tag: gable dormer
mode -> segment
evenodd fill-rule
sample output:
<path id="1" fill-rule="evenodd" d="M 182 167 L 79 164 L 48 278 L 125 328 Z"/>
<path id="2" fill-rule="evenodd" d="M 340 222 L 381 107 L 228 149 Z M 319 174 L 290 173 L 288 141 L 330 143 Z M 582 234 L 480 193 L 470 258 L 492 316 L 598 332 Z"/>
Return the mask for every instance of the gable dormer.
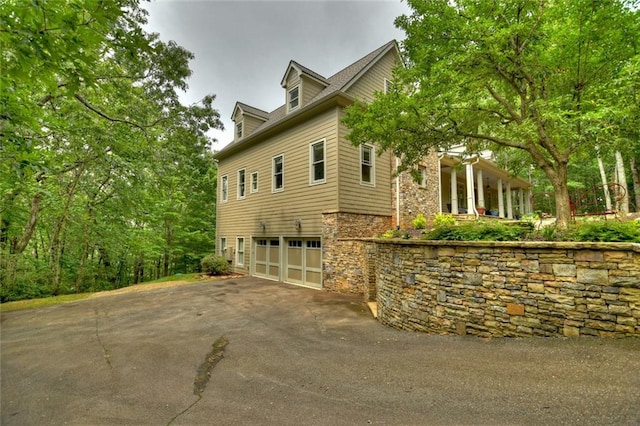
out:
<path id="1" fill-rule="evenodd" d="M 267 112 L 240 102 L 237 102 L 234 108 L 231 118 L 234 123 L 234 142 L 238 141 L 254 132 L 259 127 L 268 120 L 269 115 Z"/>
<path id="2" fill-rule="evenodd" d="M 286 112 L 289 113 L 305 106 L 321 91 L 329 85 L 329 81 L 324 77 L 301 65 L 291 60 L 281 82 L 281 86 L 285 89 L 285 102 Z"/>

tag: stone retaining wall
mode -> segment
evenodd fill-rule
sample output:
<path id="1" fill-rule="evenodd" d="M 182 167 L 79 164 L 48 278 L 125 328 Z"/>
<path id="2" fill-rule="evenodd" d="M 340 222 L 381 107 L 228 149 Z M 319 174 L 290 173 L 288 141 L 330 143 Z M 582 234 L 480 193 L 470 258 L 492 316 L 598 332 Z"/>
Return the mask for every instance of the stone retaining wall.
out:
<path id="1" fill-rule="evenodd" d="M 369 281 L 371 281 L 371 293 L 375 294 L 373 279 L 369 280 L 365 275 L 367 268 L 368 257 L 366 248 L 367 242 L 359 238 L 372 237 L 382 233 L 391 227 L 391 216 L 368 215 L 349 213 L 325 213 L 323 217 L 323 285 L 326 290 L 348 293 L 369 293 Z"/>
<path id="2" fill-rule="evenodd" d="M 464 242 L 376 240 L 374 250 L 370 250 L 369 256 L 375 256 L 376 295 L 379 321 L 395 328 L 445 334 L 468 334 L 487 337 L 492 336 L 526 337 L 531 336 L 598 336 L 615 337 L 640 336 L 640 245 L 623 243 L 481 242 Z"/>

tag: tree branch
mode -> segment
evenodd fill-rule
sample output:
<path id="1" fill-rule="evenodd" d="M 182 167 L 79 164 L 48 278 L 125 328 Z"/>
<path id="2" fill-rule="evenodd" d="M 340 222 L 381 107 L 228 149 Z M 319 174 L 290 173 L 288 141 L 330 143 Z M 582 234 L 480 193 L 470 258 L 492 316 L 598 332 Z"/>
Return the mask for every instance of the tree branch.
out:
<path id="1" fill-rule="evenodd" d="M 144 125 L 127 120 L 112 117 L 99 110 L 93 106 L 85 99 L 79 94 L 74 94 L 75 98 L 88 109 L 109 121 L 114 122 L 126 124 L 137 128 L 141 130 L 146 134 L 146 129 L 150 128 L 163 121 L 163 119 L 159 119 L 152 123 L 147 125 Z"/>
<path id="2" fill-rule="evenodd" d="M 513 119 L 515 121 L 519 124 L 522 124 L 523 119 L 517 112 L 511 104 L 499 94 L 488 84 L 484 85 L 490 93 L 493 98 L 505 108 Z"/>

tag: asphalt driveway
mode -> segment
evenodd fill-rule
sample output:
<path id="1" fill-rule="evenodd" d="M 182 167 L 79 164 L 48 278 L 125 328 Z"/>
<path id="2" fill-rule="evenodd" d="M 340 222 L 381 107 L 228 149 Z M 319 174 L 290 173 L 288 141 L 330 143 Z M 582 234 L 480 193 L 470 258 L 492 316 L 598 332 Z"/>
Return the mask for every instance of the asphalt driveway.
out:
<path id="1" fill-rule="evenodd" d="M 280 425 L 459 424 L 640 424 L 640 339 L 480 339 L 472 337 L 433 336 L 393 330 L 374 321 L 358 297 L 332 294 L 253 278 L 241 278 L 83 300 L 53 307 L 1 313 L 1 425 L 179 425 L 276 424 Z"/>

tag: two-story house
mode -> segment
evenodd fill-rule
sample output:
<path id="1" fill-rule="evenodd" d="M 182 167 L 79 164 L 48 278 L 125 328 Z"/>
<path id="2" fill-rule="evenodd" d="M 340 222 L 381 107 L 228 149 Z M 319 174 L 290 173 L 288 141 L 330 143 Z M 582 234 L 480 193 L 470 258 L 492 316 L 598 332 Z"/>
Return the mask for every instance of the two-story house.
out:
<path id="1" fill-rule="evenodd" d="M 442 197 L 443 175 L 450 176 L 446 184 L 458 191 L 457 181 L 465 178 L 463 173 L 455 175 L 456 156 L 440 156 L 435 152 L 425 158 L 421 170 L 422 179 L 418 183 L 406 173 L 395 176 L 398 161 L 389 152 L 380 152 L 373 143 L 354 147 L 345 137 L 349 131 L 341 122 L 345 108 L 356 100 L 371 101 L 376 93 L 386 90 L 393 68 L 402 62 L 396 42 L 391 41 L 329 77 L 325 77 L 291 60 L 282 77 L 284 105 L 269 112 L 238 102 L 233 111 L 234 141 L 214 155 L 218 161 L 217 231 L 217 252 L 231 260 L 235 271 L 304 286 L 351 292 L 362 292 L 361 273 L 349 262 L 341 262 L 349 253 L 345 238 L 376 236 L 388 229 L 407 228 L 418 212 L 432 218 L 436 212 L 446 211 L 452 196 L 456 207 L 457 196 L 447 190 L 447 196 Z M 453 171 L 454 184 L 449 184 Z"/>

